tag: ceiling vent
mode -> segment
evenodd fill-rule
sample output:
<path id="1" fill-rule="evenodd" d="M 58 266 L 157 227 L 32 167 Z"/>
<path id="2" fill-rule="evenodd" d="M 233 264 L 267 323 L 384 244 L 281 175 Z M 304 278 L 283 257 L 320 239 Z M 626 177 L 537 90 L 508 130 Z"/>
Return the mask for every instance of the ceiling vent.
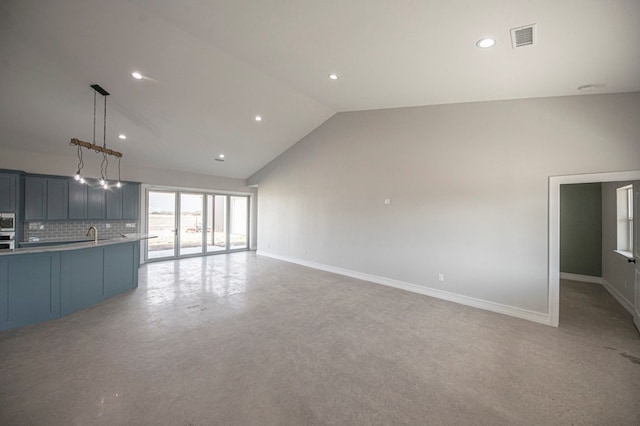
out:
<path id="1" fill-rule="evenodd" d="M 532 24 L 526 26 L 515 28 L 510 30 L 511 34 L 512 48 L 516 49 L 522 47 L 535 45 L 537 36 L 536 31 L 536 24 Z"/>

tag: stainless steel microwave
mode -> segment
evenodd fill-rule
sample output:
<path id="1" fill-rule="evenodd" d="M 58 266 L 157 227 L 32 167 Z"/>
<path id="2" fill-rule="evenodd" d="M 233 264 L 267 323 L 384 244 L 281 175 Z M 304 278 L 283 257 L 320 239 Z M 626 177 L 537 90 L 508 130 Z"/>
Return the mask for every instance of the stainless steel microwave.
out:
<path id="1" fill-rule="evenodd" d="M 15 214 L 13 213 L 0 213 L 0 231 L 15 231 Z"/>

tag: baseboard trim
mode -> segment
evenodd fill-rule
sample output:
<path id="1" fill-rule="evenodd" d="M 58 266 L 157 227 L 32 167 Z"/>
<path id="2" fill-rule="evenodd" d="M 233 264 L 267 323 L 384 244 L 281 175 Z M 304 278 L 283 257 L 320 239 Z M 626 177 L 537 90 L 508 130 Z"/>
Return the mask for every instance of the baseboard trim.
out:
<path id="1" fill-rule="evenodd" d="M 600 277 L 577 274 L 570 273 L 560 272 L 560 279 L 590 283 L 603 285 L 603 279 Z"/>
<path id="2" fill-rule="evenodd" d="M 542 313 L 484 300 L 406 282 L 374 275 L 314 262 L 266 252 L 258 250 L 257 255 L 296 264 L 307 267 L 337 274 L 399 289 L 460 304 L 515 317 L 546 325 L 552 325 L 549 313 Z"/>
<path id="3" fill-rule="evenodd" d="M 634 307 L 632 303 L 627 299 L 614 287 L 607 281 L 603 279 L 602 283 L 604 287 L 614 298 L 619 303 L 633 316 L 634 314 Z"/>

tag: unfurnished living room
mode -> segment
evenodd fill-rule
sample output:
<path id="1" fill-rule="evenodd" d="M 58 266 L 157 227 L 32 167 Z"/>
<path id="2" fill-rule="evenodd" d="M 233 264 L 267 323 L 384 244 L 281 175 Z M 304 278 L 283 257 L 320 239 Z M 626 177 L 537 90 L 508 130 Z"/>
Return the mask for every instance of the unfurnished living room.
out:
<path id="1" fill-rule="evenodd" d="M 4 0 L 0 6 L 0 425 L 640 425 L 640 127 L 640 0 L 337 1 L 229 0 Z"/>

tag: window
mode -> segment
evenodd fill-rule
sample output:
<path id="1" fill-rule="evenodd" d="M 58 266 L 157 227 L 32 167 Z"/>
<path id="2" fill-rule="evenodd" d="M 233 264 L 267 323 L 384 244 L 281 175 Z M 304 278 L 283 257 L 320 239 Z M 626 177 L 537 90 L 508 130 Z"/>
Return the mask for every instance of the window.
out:
<path id="1" fill-rule="evenodd" d="M 631 258 L 633 250 L 633 185 L 629 185 L 617 189 L 617 251 Z"/>
<path id="2" fill-rule="evenodd" d="M 212 193 L 149 188 L 146 192 L 147 196 L 146 211 L 146 230 L 157 237 L 146 241 L 145 260 L 156 260 L 200 255 L 218 252 L 223 253 L 249 249 L 249 213 L 250 197 L 245 195 L 225 195 Z"/>

